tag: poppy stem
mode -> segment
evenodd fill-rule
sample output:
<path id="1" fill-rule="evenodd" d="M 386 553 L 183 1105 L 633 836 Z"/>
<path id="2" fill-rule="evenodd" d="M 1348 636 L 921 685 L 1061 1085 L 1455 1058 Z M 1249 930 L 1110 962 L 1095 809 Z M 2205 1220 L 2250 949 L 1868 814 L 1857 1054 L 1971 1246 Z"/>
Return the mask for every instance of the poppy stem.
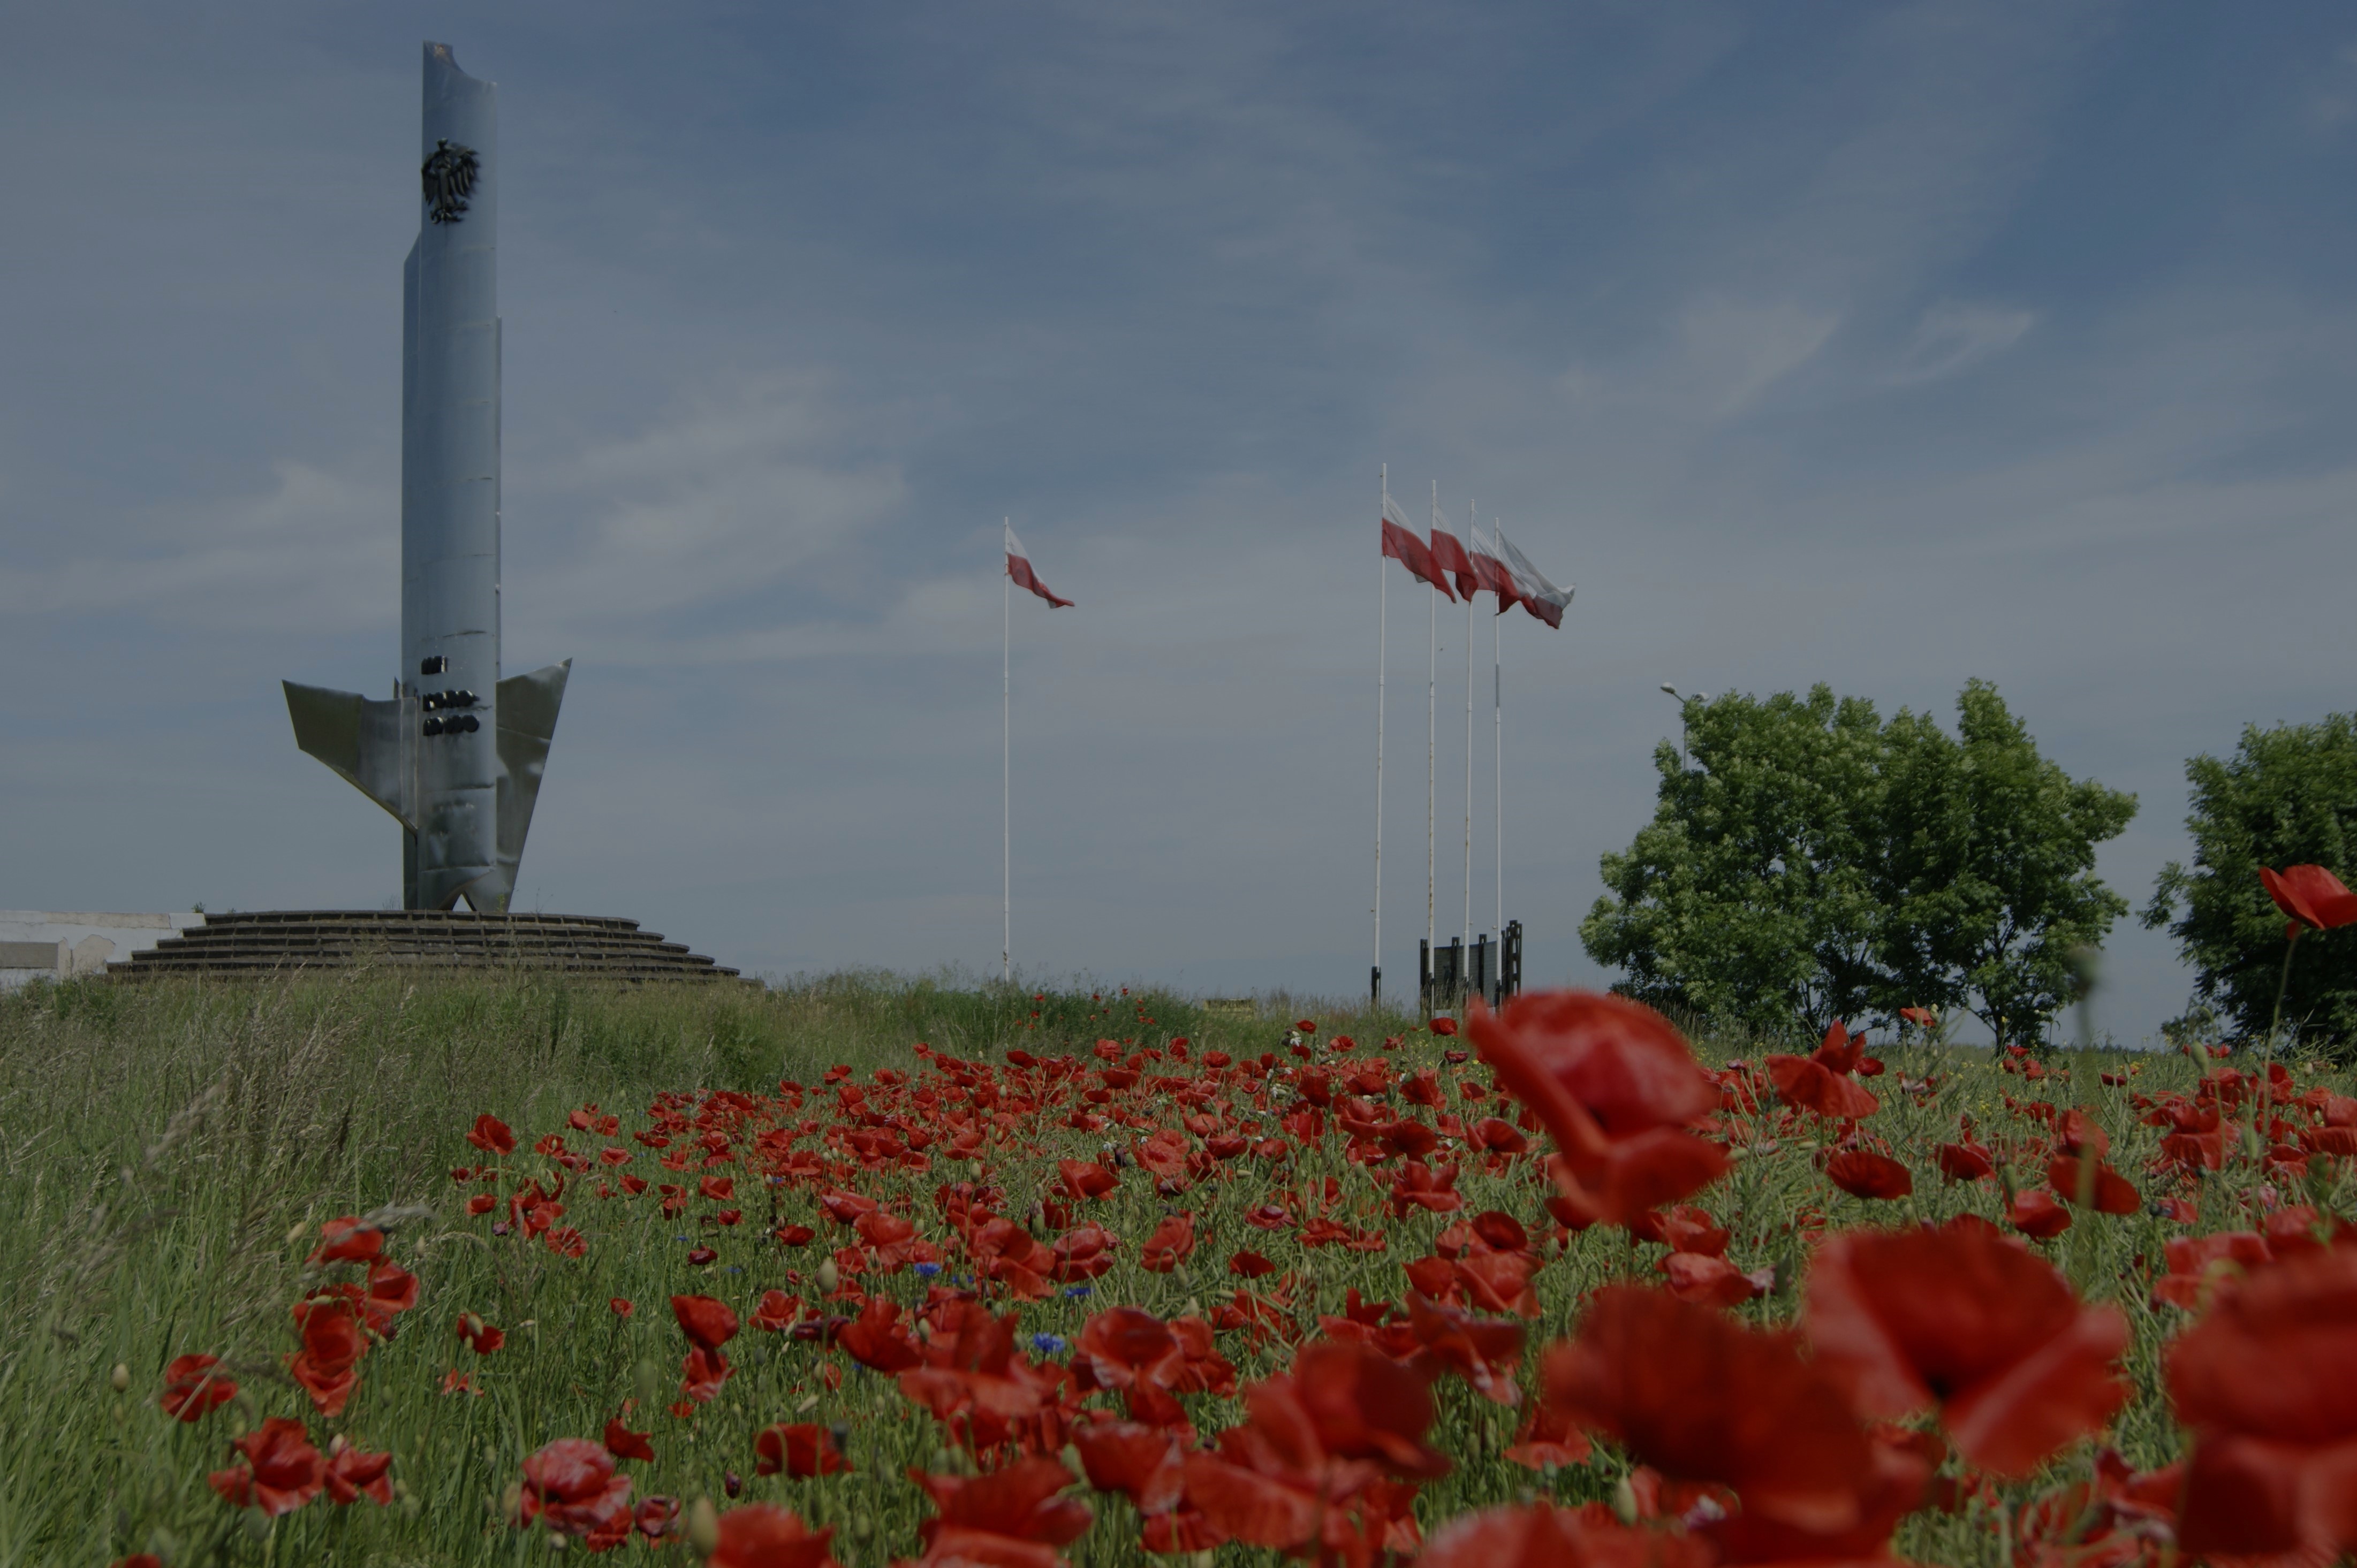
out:
<path id="1" fill-rule="evenodd" d="M 2268 1145 L 2268 1124 L 2271 1120 L 2270 1104 L 2272 1054 L 2287 991 L 2288 976 L 2298 939 L 2304 929 L 2295 924 L 2287 933 L 2286 955 L 2282 967 L 2269 1029 L 2263 1047 L 2257 1094 L 2255 1098 L 2254 1131 L 2259 1141 L 2264 1162 L 2264 1151 Z"/>

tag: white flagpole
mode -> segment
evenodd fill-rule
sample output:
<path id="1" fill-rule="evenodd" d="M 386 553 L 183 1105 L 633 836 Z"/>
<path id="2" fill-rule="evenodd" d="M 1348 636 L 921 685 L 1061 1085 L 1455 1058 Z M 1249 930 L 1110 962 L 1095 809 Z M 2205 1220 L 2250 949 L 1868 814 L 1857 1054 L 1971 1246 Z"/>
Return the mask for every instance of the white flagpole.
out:
<path id="1" fill-rule="evenodd" d="M 1502 883 L 1502 686 L 1500 624 L 1504 617 L 1506 606 L 1501 595 L 1493 618 L 1493 782 L 1495 789 L 1493 822 L 1496 842 L 1496 871 L 1494 880 L 1496 897 L 1496 929 L 1500 945 L 1500 961 L 1502 964 L 1502 940 L 1504 929 Z"/>
<path id="2" fill-rule="evenodd" d="M 1003 877 L 1002 887 L 1002 982 L 1011 981 L 1011 572 L 1003 563 L 1002 721 L 1003 742 L 1002 798 Z M 1011 518 L 1004 518 L 1006 553 L 1012 555 Z"/>
<path id="3" fill-rule="evenodd" d="M 1435 862 L 1437 773 L 1437 586 L 1428 607 L 1427 757 L 1427 914 L 1426 950 L 1429 954 L 1437 932 Z M 1432 487 L 1433 524 L 1437 530 L 1441 519 L 1437 504 L 1437 480 Z"/>
<path id="4" fill-rule="evenodd" d="M 1378 550 L 1379 592 L 1378 714 L 1375 802 L 1374 887 L 1372 916 L 1372 954 L 1371 961 L 1371 1004 L 1381 1004 L 1381 963 L 1382 861 L 1383 811 L 1384 722 L 1387 640 L 1387 570 L 1381 565 L 1385 556 Z M 1379 529 L 1388 525 L 1387 463 L 1379 468 L 1381 503 Z"/>
<path id="5" fill-rule="evenodd" d="M 1472 886 L 1471 861 L 1473 825 L 1473 671 L 1471 644 L 1474 637 L 1477 592 L 1466 595 L 1468 612 L 1468 639 L 1466 648 L 1466 776 L 1464 833 L 1464 946 L 1469 955 L 1472 946 L 1471 916 Z M 1469 531 L 1466 543 L 1469 550 L 1478 512 L 1474 504 L 1469 500 Z"/>

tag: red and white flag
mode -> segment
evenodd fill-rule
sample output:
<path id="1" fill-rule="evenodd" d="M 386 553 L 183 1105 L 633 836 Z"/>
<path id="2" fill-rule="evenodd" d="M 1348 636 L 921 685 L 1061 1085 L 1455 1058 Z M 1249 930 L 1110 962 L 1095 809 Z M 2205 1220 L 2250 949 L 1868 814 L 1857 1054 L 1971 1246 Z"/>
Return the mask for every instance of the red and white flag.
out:
<path id="1" fill-rule="evenodd" d="M 1395 515 L 1391 502 L 1386 499 L 1381 522 L 1382 555 L 1401 561 L 1413 575 L 1433 586 L 1454 602 L 1456 598 L 1431 553 L 1418 534 Z"/>
<path id="2" fill-rule="evenodd" d="M 1436 528 L 1431 531 L 1431 553 L 1437 565 L 1454 576 L 1458 596 L 1469 601 L 1483 585 L 1461 542 L 1444 530 Z"/>
<path id="3" fill-rule="evenodd" d="M 1519 596 L 1525 610 L 1549 626 L 1560 629 L 1563 612 L 1573 597 L 1573 588 L 1557 586 L 1545 578 L 1529 560 L 1506 539 L 1501 528 L 1496 540 L 1503 563 L 1513 577 Z"/>
<path id="4" fill-rule="evenodd" d="M 1016 585 L 1028 590 L 1055 607 L 1071 607 L 1073 601 L 1057 596 L 1038 578 L 1028 556 L 1009 525 L 1006 525 L 1006 573 Z"/>
<path id="5" fill-rule="evenodd" d="M 1491 592 L 1497 597 L 1497 613 L 1502 615 L 1523 598 L 1512 570 L 1504 564 L 1497 548 L 1475 526 L 1470 529 L 1470 559 L 1482 590 Z"/>

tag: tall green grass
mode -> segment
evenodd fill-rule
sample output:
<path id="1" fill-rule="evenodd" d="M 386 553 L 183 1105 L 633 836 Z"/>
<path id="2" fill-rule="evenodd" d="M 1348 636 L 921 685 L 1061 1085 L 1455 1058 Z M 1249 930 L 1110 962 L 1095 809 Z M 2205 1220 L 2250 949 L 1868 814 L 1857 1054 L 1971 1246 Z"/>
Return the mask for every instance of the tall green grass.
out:
<path id="1" fill-rule="evenodd" d="M 905 1468 L 946 1464 L 933 1423 L 887 1380 L 846 1365 L 839 1391 L 823 1382 L 817 1348 L 748 1329 L 729 1348 L 739 1373 L 692 1423 L 667 1417 L 684 1348 L 664 1303 L 675 1290 L 717 1294 L 739 1306 L 822 1254 L 762 1247 L 759 1195 L 709 1270 L 685 1264 L 690 1229 L 636 1205 L 566 1195 L 590 1251 L 571 1262 L 468 1220 L 448 1168 L 478 1158 L 462 1133 L 486 1110 L 532 1141 L 585 1101 L 630 1116 L 660 1091 L 813 1083 L 827 1067 L 918 1069 L 917 1040 L 965 1058 L 1086 1049 L 1100 1036 L 1157 1043 L 1176 1034 L 1238 1056 L 1276 1049 L 1297 1014 L 1370 1043 L 1406 1021 L 1275 997 L 1251 1014 L 1211 1013 L 1184 997 L 841 974 L 787 987 L 592 987 L 527 976 L 423 980 L 391 971 L 241 984 L 75 983 L 0 997 L 0 1150 L 12 1201 L 0 1209 L 0 1563 L 95 1563 L 149 1549 L 173 1562 L 494 1564 L 545 1557 L 548 1538 L 505 1527 L 499 1508 L 523 1456 L 556 1436 L 591 1436 L 631 1399 L 662 1458 L 638 1474 L 640 1491 L 723 1498 L 725 1474 L 839 1530 L 837 1554 L 856 1568 L 915 1555 L 922 1505 Z M 1914 1197 L 1870 1205 L 1830 1189 L 1803 1145 L 1746 1159 L 1701 1201 L 1736 1232 L 1730 1256 L 1779 1267 L 1778 1294 L 1742 1310 L 1761 1321 L 1790 1316 L 1806 1253 L 1797 1227 L 1814 1210 L 1836 1227 L 1994 1212 L 1993 1190 L 1940 1184 L 1928 1159 L 1964 1110 L 2001 1133 L 2004 1094 L 2093 1103 L 2132 1176 L 2157 1136 L 2087 1065 L 2035 1084 L 1996 1073 L 1982 1052 L 1892 1051 L 1873 1131 L 1918 1170 Z M 1074 1337 L 1092 1310 L 1124 1303 L 1169 1314 L 1226 1296 L 1228 1254 L 1251 1246 L 1305 1279 L 1302 1305 L 1337 1312 L 1346 1289 L 1404 1300 L 1403 1270 L 1456 1215 L 1390 1219 L 1387 1252 L 1304 1251 L 1291 1232 L 1245 1229 L 1242 1216 L 1282 1187 L 1333 1176 L 1359 1200 L 1383 1181 L 1327 1147 L 1275 1178 L 1250 1163 L 1185 1197 L 1205 1222 L 1202 1250 L 1178 1274 L 1142 1273 L 1135 1247 L 1168 1207 L 1136 1174 L 1088 1212 L 1126 1244 L 1090 1296 L 1027 1305 L 1023 1332 Z M 368 1356 L 348 1415 L 321 1422 L 279 1369 L 321 1219 L 407 1208 L 391 1251 L 423 1282 L 397 1339 Z M 322 1446 L 332 1431 L 395 1455 L 396 1507 L 312 1505 L 272 1527 L 222 1506 L 204 1486 L 231 1433 L 269 1414 L 304 1415 Z M 2176 1324 L 2149 1306 L 2142 1277 L 2177 1228 L 2147 1215 L 2083 1221 L 2048 1250 L 2095 1298 L 2117 1302 L 2136 1327 L 2129 1369 L 2143 1391 L 2112 1438 L 2138 1465 L 2168 1459 L 2177 1442 L 2158 1389 L 2159 1347 Z M 1523 1497 L 1609 1498 L 1612 1458 L 1545 1477 L 1499 1460 L 1519 1417 L 1446 1383 L 1434 1442 L 1458 1463 L 1419 1503 L 1426 1521 Z M 1655 1251 L 1597 1229 L 1543 1269 L 1533 1349 L 1570 1331 L 1579 1297 L 1608 1279 L 1650 1273 Z M 815 1483 L 752 1478 L 752 1434 L 780 1419 L 842 1423 L 856 1473 Z M 244 1386 L 241 1401 L 192 1427 L 165 1419 L 154 1402 L 167 1360 L 199 1350 L 225 1357 Z M 1899 1545 L 1929 1563 L 2004 1563 L 1988 1505 L 1910 1522 Z M 1466 1211 L 1501 1207 L 1541 1227 L 1530 1169 L 1492 1177 L 1466 1163 Z M 1125 1504 L 1097 1498 L 1101 1522 L 1071 1552 L 1088 1566 L 1140 1561 Z M 464 1309 L 505 1327 L 508 1347 L 479 1364 L 450 1332 Z M 992 1158 L 1019 1215 L 1054 1170 Z M 1280 1367 L 1289 1352 L 1222 1336 L 1245 1380 Z M 2190 1083 L 2185 1058 L 2144 1058 L 2140 1089 Z M 2234 1191 L 2203 1187 L 2204 1230 L 2237 1223 Z M 1043 1128 L 1055 1153 L 1091 1155 L 1110 1137 Z M 862 1283 L 906 1301 L 924 1282 L 910 1273 Z M 475 1373 L 481 1398 L 437 1391 L 452 1368 Z M 935 1174 L 904 1179 L 930 1224 Z M 2350 1209 L 2347 1178 L 2299 1197 Z M 786 1216 L 816 1223 L 807 1192 L 785 1197 Z M 1701 1041 L 1706 1060 L 1748 1048 L 1743 1041 Z M 608 1310 L 609 1295 L 640 1304 L 628 1323 Z"/>

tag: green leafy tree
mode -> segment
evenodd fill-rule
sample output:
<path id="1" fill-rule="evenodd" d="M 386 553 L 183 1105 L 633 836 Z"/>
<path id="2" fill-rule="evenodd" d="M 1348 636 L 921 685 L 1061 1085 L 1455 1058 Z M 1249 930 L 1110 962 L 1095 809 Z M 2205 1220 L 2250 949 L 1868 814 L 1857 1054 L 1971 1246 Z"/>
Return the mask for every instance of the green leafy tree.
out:
<path id="1" fill-rule="evenodd" d="M 2257 867 L 2319 864 L 2347 881 L 2357 869 L 2357 714 L 2332 714 L 2315 724 L 2246 727 L 2231 759 L 2199 755 L 2186 764 L 2192 806 L 2186 822 L 2196 847 L 2191 869 L 2173 861 L 2164 867 L 2142 920 L 2150 929 L 2167 925 L 2184 959 L 2196 969 L 2199 1001 L 2214 1007 L 2245 1036 L 2262 1036 L 2269 1026 L 2284 954 L 2285 921 L 2258 882 Z M 2292 965 L 2283 1016 L 2330 1050 L 2345 1056 L 2357 1042 L 2357 929 L 2308 933 Z"/>
<path id="2" fill-rule="evenodd" d="M 2093 876 L 2095 845 L 2118 834 L 2135 812 L 2135 797 L 2070 778 L 2044 757 L 1991 685 L 1974 681 L 1959 697 L 1957 734 L 1904 710 L 1885 725 L 1870 703 L 1815 686 L 1805 698 L 1728 696 L 1686 708 L 1692 767 L 1666 744 L 1655 753 L 1661 778 L 1655 817 L 1626 852 L 1603 857 L 1607 890 L 1580 929 L 1589 956 L 1627 971 L 1626 993 L 1777 1036 L 1917 1004 L 1973 1011 L 2004 1041 L 2036 1040 L 2070 993 L 2072 950 L 2098 943 L 2128 905 Z"/>
<path id="3" fill-rule="evenodd" d="M 1733 694 L 1686 704 L 1688 759 L 1666 743 L 1654 753 L 1660 778 L 1657 813 L 1626 853 L 1602 857 L 1607 888 L 1580 929 L 1589 956 L 1629 972 L 1625 992 L 1658 1005 L 1678 1006 L 1773 1036 L 1861 1015 L 1873 994 L 1879 908 L 1859 830 L 1872 820 L 1881 725 L 1871 703 L 1838 698 L 1822 683 L 1803 699 L 1787 692 L 1761 700 Z"/>
<path id="4" fill-rule="evenodd" d="M 2094 875 L 2096 846 L 2121 833 L 2136 811 L 2136 796 L 2071 777 L 2039 753 L 2034 740 L 1991 684 L 1975 679 L 1959 694 L 1956 735 L 1950 738 L 1928 717 L 1901 713 L 1889 727 L 1877 845 L 1882 859 L 1874 883 L 1888 909 L 1880 952 L 1889 977 L 1884 997 L 1894 1005 L 1910 993 L 1918 1004 L 1966 1007 L 2003 1043 L 2035 1042 L 2073 993 L 2074 950 L 2097 947 L 2129 903 Z"/>

